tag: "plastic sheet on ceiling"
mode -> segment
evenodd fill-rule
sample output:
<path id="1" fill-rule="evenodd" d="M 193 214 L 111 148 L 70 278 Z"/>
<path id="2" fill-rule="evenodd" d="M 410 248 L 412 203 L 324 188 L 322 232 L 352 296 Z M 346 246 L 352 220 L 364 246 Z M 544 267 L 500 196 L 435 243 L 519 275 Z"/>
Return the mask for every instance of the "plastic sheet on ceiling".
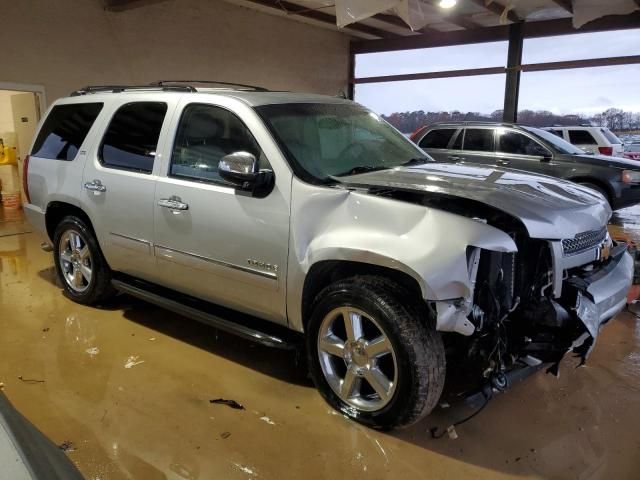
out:
<path id="1" fill-rule="evenodd" d="M 424 27 L 427 23 L 427 12 L 424 0 L 336 0 L 335 5 L 336 10 L 337 26 L 342 27 L 363 20 L 377 14 L 388 11 L 392 11 L 401 18 L 414 30 Z M 634 0 L 573 0 L 573 24 L 575 28 L 579 28 L 588 22 L 607 15 L 627 15 L 640 8 Z M 531 12 L 532 1 L 528 0 L 510 0 L 504 4 L 504 11 L 500 18 L 501 23 L 507 23 L 507 11 L 514 10 L 517 14 L 521 9 L 526 16 L 536 12 Z M 549 8 L 558 6 L 549 2 Z M 495 0 L 488 0 L 488 4 Z"/>

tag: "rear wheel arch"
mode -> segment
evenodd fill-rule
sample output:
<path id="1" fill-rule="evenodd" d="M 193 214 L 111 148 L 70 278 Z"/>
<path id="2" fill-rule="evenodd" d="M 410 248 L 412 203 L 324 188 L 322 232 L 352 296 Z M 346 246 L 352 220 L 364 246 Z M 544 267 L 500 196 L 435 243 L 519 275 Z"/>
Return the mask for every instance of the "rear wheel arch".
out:
<path id="1" fill-rule="evenodd" d="M 95 230 L 89 216 L 79 207 L 70 203 L 59 201 L 52 201 L 47 206 L 45 216 L 45 223 L 48 236 L 51 241 L 53 241 L 55 231 L 57 226 L 65 216 L 75 216 L 82 219 L 92 231 L 95 236 Z"/>
<path id="2" fill-rule="evenodd" d="M 301 310 L 303 322 L 305 329 L 311 313 L 311 308 L 315 298 L 324 288 L 333 283 L 352 277 L 365 275 L 383 277 L 395 282 L 409 292 L 411 296 L 415 301 L 424 303 L 422 289 L 417 280 L 410 275 L 397 269 L 361 262 L 342 260 L 324 260 L 313 264 L 305 277 L 301 302 Z"/>

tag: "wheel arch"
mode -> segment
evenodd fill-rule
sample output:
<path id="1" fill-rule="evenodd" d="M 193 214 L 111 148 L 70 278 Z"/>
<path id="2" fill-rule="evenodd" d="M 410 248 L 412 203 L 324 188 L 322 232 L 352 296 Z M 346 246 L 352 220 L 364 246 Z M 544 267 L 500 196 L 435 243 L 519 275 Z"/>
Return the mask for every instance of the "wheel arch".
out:
<path id="1" fill-rule="evenodd" d="M 61 201 L 52 201 L 47 206 L 45 214 L 45 224 L 48 237 L 53 243 L 53 239 L 56 227 L 65 216 L 73 215 L 78 217 L 87 223 L 87 225 L 95 235 L 95 230 L 89 216 L 79 207 L 70 203 Z M 97 237 L 96 240 L 99 244 Z"/>
<path id="2" fill-rule="evenodd" d="M 423 295 L 423 290 L 417 279 L 405 272 L 394 268 L 363 262 L 347 260 L 322 260 L 313 264 L 305 276 L 301 300 L 302 325 L 305 330 L 310 316 L 310 312 L 314 299 L 322 289 L 337 281 L 358 275 L 371 275 L 384 277 L 393 281 L 407 290 L 415 301 L 424 302 Z"/>

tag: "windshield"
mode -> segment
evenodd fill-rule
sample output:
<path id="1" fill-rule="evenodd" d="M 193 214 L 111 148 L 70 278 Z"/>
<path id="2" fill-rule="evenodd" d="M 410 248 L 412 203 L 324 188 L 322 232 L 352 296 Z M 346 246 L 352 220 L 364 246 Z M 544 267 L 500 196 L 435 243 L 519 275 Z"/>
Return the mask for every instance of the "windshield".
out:
<path id="1" fill-rule="evenodd" d="M 430 157 L 404 136 L 377 115 L 356 104 L 338 103 L 295 103 L 259 106 L 256 109 L 271 131 L 291 163 L 296 174 L 309 181 L 326 181 L 332 178 L 430 161 Z"/>
<path id="2" fill-rule="evenodd" d="M 523 126 L 524 129 L 537 136 L 545 140 L 549 145 L 552 148 L 558 153 L 576 155 L 584 155 L 585 152 L 572 144 L 560 138 L 556 135 L 548 131 L 531 127 Z"/>

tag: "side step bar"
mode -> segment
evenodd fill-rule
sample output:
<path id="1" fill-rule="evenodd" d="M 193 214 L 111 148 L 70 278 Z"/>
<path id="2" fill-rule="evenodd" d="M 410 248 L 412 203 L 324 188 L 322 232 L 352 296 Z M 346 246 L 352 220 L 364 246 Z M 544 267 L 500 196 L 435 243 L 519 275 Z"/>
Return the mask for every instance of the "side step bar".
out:
<path id="1" fill-rule="evenodd" d="M 120 277 L 112 280 L 113 286 L 119 291 L 130 295 L 211 326 L 215 328 L 261 344 L 270 347 L 287 350 L 297 350 L 302 346 L 301 335 L 277 325 L 249 316 L 160 287 L 139 280 Z M 280 331 L 280 335 L 268 333 L 268 330 Z"/>

